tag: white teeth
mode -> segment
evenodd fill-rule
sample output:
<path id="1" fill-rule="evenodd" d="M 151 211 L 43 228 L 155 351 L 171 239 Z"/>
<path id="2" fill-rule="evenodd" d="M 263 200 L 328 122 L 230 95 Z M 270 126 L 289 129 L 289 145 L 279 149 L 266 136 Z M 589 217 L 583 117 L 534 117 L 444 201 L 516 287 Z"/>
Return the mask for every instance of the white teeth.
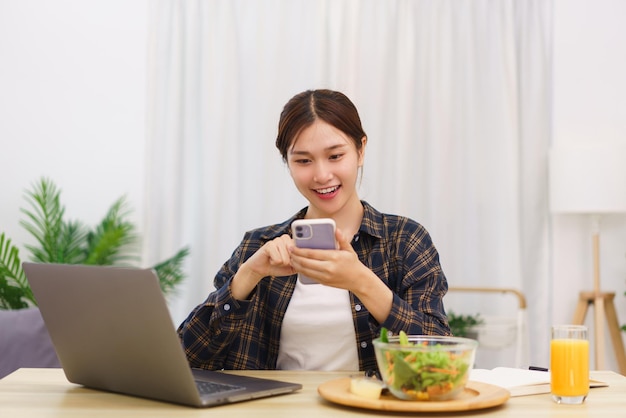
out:
<path id="1" fill-rule="evenodd" d="M 316 191 L 321 194 L 325 194 L 330 193 L 334 191 L 339 187 L 336 186 L 334 187 L 327 188 L 325 189 L 320 189 Z"/>

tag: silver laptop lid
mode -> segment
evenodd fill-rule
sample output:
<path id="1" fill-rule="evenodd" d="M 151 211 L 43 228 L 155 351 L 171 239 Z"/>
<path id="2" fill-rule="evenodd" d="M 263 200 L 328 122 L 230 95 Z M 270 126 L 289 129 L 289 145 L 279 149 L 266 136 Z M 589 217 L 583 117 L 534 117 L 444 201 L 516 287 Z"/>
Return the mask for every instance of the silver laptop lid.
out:
<path id="1" fill-rule="evenodd" d="M 223 373 L 201 371 L 227 381 L 231 384 L 241 383 L 247 393 L 232 393 L 229 397 L 217 396 L 207 401 L 200 398 L 192 373 L 179 340 L 156 275 L 154 270 L 103 266 L 23 263 L 23 267 L 67 378 L 71 382 L 98 389 L 195 406 L 207 406 L 290 392 L 302 388 L 299 384 L 229 375 Z"/>

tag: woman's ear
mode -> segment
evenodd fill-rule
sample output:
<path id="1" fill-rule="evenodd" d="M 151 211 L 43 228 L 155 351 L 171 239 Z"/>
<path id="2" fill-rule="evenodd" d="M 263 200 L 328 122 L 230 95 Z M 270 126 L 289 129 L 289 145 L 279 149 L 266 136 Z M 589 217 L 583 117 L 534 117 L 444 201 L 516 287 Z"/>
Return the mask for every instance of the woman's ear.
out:
<path id="1" fill-rule="evenodd" d="M 359 155 L 358 160 L 358 166 L 361 167 L 363 166 L 364 160 L 365 149 L 367 144 L 367 138 L 365 135 L 361 140 L 361 149 L 358 151 Z"/>

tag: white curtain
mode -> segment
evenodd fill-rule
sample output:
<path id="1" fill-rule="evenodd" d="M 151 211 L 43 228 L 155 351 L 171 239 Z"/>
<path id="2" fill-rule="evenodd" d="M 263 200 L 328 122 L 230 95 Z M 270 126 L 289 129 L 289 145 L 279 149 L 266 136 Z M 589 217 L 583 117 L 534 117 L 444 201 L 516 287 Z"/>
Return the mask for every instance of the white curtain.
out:
<path id="1" fill-rule="evenodd" d="M 278 117 L 284 103 L 304 89 L 329 88 L 343 91 L 357 104 L 369 140 L 360 196 L 380 210 L 408 216 L 423 224 L 431 233 L 451 286 L 491 286 L 520 288 L 528 297 L 531 332 L 547 342 L 549 293 L 546 154 L 549 142 L 551 1 L 541 0 L 318 0 L 156 0 L 150 3 L 146 221 L 144 228 L 146 263 L 164 258 L 185 244 L 192 249 L 186 270 L 189 277 L 170 303 L 175 322 L 180 320 L 213 289 L 212 278 L 222 263 L 228 258 L 247 229 L 282 221 L 307 204 L 294 187 L 274 145 Z M 447 308 L 457 311 L 489 313 L 489 306 L 501 304 L 450 296 Z M 547 351 L 539 347 L 532 354 L 540 364 L 547 364 Z"/>

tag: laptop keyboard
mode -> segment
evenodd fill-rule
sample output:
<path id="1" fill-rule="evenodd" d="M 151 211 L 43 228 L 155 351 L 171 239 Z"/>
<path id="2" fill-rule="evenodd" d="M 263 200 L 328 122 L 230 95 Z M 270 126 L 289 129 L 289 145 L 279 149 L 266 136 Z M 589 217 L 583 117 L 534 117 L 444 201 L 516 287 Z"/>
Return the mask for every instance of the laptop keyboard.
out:
<path id="1" fill-rule="evenodd" d="M 204 381 L 200 381 L 196 380 L 195 382 L 200 394 L 203 395 L 207 395 L 226 392 L 243 389 L 244 388 L 240 386 L 214 382 Z"/>

